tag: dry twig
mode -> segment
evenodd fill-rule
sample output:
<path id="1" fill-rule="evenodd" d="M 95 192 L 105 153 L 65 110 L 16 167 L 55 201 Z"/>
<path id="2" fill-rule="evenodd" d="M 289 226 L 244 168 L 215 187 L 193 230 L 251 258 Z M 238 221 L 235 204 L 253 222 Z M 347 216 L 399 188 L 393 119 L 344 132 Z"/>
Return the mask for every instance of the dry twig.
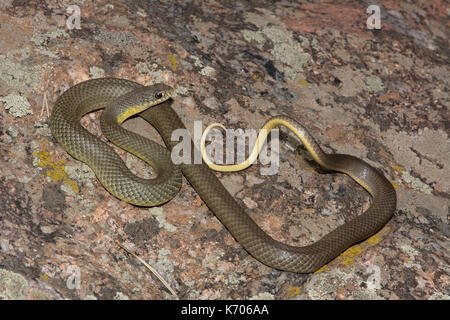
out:
<path id="1" fill-rule="evenodd" d="M 180 299 L 179 298 L 176 293 L 164 279 L 153 267 L 146 263 L 143 259 L 138 256 L 133 252 L 125 247 L 122 243 L 121 244 L 117 238 L 116 237 L 115 241 L 119 247 L 120 247 L 132 255 L 142 263 L 144 264 L 144 266 L 148 268 L 164 285 L 175 297 L 176 299 Z"/>

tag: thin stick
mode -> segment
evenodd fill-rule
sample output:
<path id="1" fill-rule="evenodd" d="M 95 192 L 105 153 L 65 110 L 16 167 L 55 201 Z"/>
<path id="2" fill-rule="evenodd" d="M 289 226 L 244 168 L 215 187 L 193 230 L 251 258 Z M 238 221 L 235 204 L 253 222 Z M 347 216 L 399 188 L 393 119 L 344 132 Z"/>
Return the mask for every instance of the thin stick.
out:
<path id="1" fill-rule="evenodd" d="M 138 257 L 135 253 L 126 248 L 123 244 L 122 245 L 116 237 L 115 241 L 119 247 L 120 247 L 136 258 L 154 274 L 165 286 L 175 297 L 176 299 L 180 299 L 179 298 L 176 293 L 164 279 L 155 269 L 145 262 L 142 258 Z"/>
<path id="2" fill-rule="evenodd" d="M 40 116 L 42 117 L 44 112 L 44 108 L 46 110 L 47 116 L 48 117 L 50 116 L 49 111 L 48 103 L 47 98 L 48 77 L 48 76 L 47 72 L 45 72 L 44 76 L 44 80 L 43 97 L 43 103 Z"/>

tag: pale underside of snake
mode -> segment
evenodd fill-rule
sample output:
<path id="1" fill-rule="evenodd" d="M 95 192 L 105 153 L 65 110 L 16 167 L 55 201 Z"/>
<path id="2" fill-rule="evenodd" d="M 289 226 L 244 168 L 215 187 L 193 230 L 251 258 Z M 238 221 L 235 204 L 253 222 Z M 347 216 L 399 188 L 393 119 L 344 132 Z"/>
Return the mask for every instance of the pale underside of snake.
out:
<path id="1" fill-rule="evenodd" d="M 294 120 L 284 116 L 275 117 L 267 122 L 265 128 L 269 130 L 278 125 L 286 126 L 301 140 L 314 159 L 323 167 L 329 170 L 345 173 L 366 189 L 372 197 L 372 203 L 366 211 L 335 229 L 313 244 L 302 247 L 291 246 L 275 240 L 260 228 L 248 215 L 223 186 L 209 167 L 205 164 L 187 164 L 173 165 L 169 152 L 179 142 L 171 140 L 172 131 L 186 128 L 168 102 L 173 91 L 171 87 L 161 84 L 146 87 L 128 80 L 112 78 L 103 78 L 82 82 L 68 89 L 58 99 L 51 114 L 51 130 L 53 135 L 66 151 L 75 158 L 89 165 L 105 188 L 116 197 L 133 204 L 143 206 L 151 206 L 163 204 L 173 198 L 178 192 L 182 183 L 181 172 L 186 178 L 209 208 L 225 226 L 233 236 L 251 255 L 261 262 L 271 267 L 282 270 L 303 273 L 313 272 L 337 256 L 350 246 L 367 238 L 382 228 L 392 216 L 396 208 L 396 193 L 391 183 L 379 171 L 360 159 L 349 155 L 325 153 L 303 126 Z M 154 179 L 143 179 L 133 175 L 112 148 L 87 131 L 80 123 L 81 117 L 90 111 L 106 108 L 101 117 L 101 128 L 104 135 L 113 143 L 139 157 L 153 167 L 158 176 Z M 148 121 L 161 135 L 167 148 L 123 128 L 119 125 L 129 117 L 136 114 Z M 191 142 L 191 157 L 193 158 L 195 147 Z"/>

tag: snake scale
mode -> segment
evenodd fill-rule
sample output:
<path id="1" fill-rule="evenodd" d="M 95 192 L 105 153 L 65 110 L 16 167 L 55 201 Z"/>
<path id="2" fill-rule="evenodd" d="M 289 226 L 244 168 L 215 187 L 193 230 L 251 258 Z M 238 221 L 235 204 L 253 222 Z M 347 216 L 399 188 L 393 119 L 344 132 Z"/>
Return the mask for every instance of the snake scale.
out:
<path id="1" fill-rule="evenodd" d="M 287 117 L 276 117 L 276 125 L 285 125 L 294 130 L 307 149 L 318 163 L 327 169 L 347 174 L 365 188 L 373 198 L 370 207 L 363 213 L 335 229 L 313 244 L 302 247 L 290 246 L 275 240 L 260 228 L 246 213 L 225 188 L 206 164 L 181 164 L 176 166 L 170 161 L 170 151 L 179 142 L 171 140 L 172 131 L 186 128 L 167 100 L 173 92 L 172 88 L 161 84 L 145 87 L 133 81 L 113 78 L 102 78 L 85 81 L 74 86 L 65 91 L 56 102 L 51 115 L 51 130 L 53 135 L 69 154 L 89 165 L 105 188 L 118 198 L 137 205 L 158 205 L 168 201 L 178 193 L 182 183 L 180 170 L 209 208 L 225 226 L 238 242 L 254 257 L 261 262 L 273 268 L 292 272 L 307 273 L 315 271 L 334 258 L 350 246 L 365 239 L 382 228 L 392 216 L 396 208 L 396 193 L 391 183 L 378 171 L 365 162 L 350 155 L 325 153 L 302 125 Z M 124 149 L 135 154 L 153 167 L 157 174 L 157 178 L 148 180 L 137 177 L 132 174 L 112 148 L 90 133 L 80 125 L 80 119 L 86 113 L 106 107 L 101 118 L 101 130 L 107 138 Z M 168 149 L 154 142 L 123 129 L 120 124 L 135 113 L 149 122 L 161 135 Z M 193 159 L 195 148 L 191 140 L 191 159 Z"/>

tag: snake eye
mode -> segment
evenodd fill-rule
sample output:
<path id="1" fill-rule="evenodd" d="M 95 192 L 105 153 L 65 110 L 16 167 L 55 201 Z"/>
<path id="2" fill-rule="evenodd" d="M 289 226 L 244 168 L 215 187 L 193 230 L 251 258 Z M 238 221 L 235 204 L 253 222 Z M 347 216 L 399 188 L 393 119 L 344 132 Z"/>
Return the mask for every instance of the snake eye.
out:
<path id="1" fill-rule="evenodd" d="M 163 97 L 163 93 L 162 92 L 158 92 L 155 94 L 155 98 L 157 99 L 161 99 Z"/>

